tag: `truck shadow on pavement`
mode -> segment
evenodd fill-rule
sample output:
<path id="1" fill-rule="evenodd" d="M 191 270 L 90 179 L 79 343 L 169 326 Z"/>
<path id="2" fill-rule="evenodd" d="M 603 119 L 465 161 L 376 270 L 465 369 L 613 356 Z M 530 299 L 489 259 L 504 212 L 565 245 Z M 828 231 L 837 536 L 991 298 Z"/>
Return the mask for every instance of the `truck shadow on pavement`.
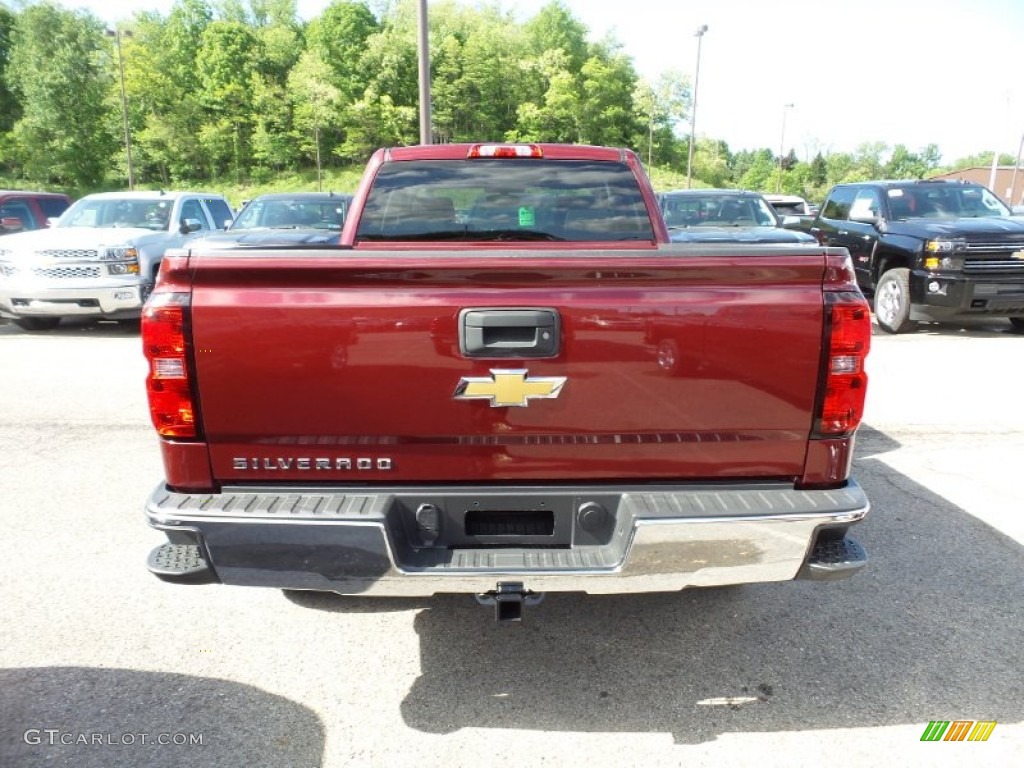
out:
<path id="1" fill-rule="evenodd" d="M 121 320 L 117 321 L 107 320 L 100 321 L 87 318 L 72 318 L 63 318 L 57 327 L 44 331 L 25 331 L 10 321 L 0 320 L 0 338 L 7 337 L 21 336 L 39 339 L 50 337 L 66 338 L 71 337 L 110 338 L 130 336 L 138 336 L 140 332 L 140 320 Z"/>
<path id="2" fill-rule="evenodd" d="M 411 601 L 315 595 L 292 599 L 303 606 L 335 612 L 421 609 L 413 621 L 421 646 L 421 672 L 400 707 L 406 725 L 428 733 L 451 733 L 467 727 L 553 731 L 671 733 L 677 744 L 699 744 L 733 732 L 768 732 L 908 725 L 923 728 L 931 720 L 973 719 L 1015 723 L 1024 720 L 1023 646 L 1024 624 L 1020 587 L 1024 580 L 1022 546 L 878 460 L 900 443 L 869 427 L 861 427 L 855 473 L 872 502 L 873 512 L 853 533 L 870 551 L 869 567 L 850 580 L 832 583 L 788 582 L 632 596 L 549 595 L 539 607 L 527 609 L 522 624 L 495 624 L 492 612 L 463 595 Z"/>
<path id="3" fill-rule="evenodd" d="M 914 330 L 906 334 L 907 338 L 920 335 L 968 338 L 991 338 L 1003 336 L 1023 336 L 1016 331 L 1005 318 L 980 318 L 962 320 L 958 322 L 931 322 L 923 321 L 919 322 Z M 879 327 L 876 320 L 872 322 L 872 332 L 874 336 L 887 336 L 891 335 Z"/>
<path id="4" fill-rule="evenodd" d="M 0 669 L 0 765 L 9 768 L 49 765 L 72 765 L 78 768 L 114 768 L 122 766 L 146 766 L 150 768 L 175 768 L 186 765 L 312 768 L 322 765 L 325 740 L 325 726 L 314 711 L 290 700 L 247 685 L 211 678 L 123 669 L 75 667 Z"/>

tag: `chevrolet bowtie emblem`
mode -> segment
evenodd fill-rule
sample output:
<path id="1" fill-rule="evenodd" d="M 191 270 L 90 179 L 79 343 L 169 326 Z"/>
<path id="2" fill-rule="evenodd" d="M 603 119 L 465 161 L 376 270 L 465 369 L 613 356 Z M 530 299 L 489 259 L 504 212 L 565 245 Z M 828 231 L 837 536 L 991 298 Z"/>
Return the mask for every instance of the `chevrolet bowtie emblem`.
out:
<path id="1" fill-rule="evenodd" d="M 1024 250 L 1019 251 L 1015 251 L 1010 255 L 1012 259 L 1024 260 Z"/>
<path id="2" fill-rule="evenodd" d="M 535 398 L 556 399 L 566 381 L 566 377 L 540 377 L 530 378 L 527 370 L 521 369 L 507 370 L 503 369 L 491 369 L 491 377 L 462 377 L 452 397 L 459 400 L 482 399 L 489 399 L 491 407 L 524 407 L 528 405 L 528 400 Z"/>

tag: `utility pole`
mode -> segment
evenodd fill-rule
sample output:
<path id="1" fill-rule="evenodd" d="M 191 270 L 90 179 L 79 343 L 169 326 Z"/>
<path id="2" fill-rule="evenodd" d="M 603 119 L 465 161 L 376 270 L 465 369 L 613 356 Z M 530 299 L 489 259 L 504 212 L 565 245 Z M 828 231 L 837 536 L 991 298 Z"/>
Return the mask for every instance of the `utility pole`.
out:
<path id="1" fill-rule="evenodd" d="M 427 0 L 418 0 L 418 45 L 420 121 L 420 144 L 432 144 L 431 115 L 429 31 Z"/>
<path id="2" fill-rule="evenodd" d="M 115 38 L 118 57 L 120 80 L 120 93 L 122 110 L 128 181 L 129 190 L 134 190 L 134 178 L 132 157 L 130 128 L 128 116 L 123 58 L 121 42 L 122 34 L 131 37 L 131 32 L 122 33 L 119 28 L 113 30 L 107 29 L 105 32 L 106 36 Z"/>
<path id="3" fill-rule="evenodd" d="M 692 169 L 694 152 L 695 130 L 695 125 L 697 109 L 697 100 L 700 68 L 701 50 L 701 46 L 703 35 L 709 30 L 706 24 L 698 27 L 695 34 L 698 40 L 696 66 L 695 71 L 692 106 L 691 109 L 691 127 L 689 145 L 687 172 L 687 188 L 692 188 Z"/>

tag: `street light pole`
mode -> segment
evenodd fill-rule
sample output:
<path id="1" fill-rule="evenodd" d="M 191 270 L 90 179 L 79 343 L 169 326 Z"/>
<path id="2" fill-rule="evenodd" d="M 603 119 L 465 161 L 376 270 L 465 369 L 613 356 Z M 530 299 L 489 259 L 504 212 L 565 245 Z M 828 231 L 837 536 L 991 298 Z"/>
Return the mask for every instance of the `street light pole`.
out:
<path id="1" fill-rule="evenodd" d="M 689 145 L 687 172 L 687 188 L 691 188 L 692 184 L 692 169 L 694 152 L 695 130 L 695 125 L 697 105 L 701 51 L 701 46 L 703 35 L 709 30 L 706 24 L 698 27 L 695 34 L 698 40 L 696 65 L 695 72 L 691 113 L 691 127 Z"/>
<path id="2" fill-rule="evenodd" d="M 776 189 L 776 194 L 781 192 L 783 168 L 783 162 L 784 142 L 787 113 L 789 109 L 794 107 L 793 103 L 783 104 L 783 113 L 780 140 L 780 148 L 778 166 L 778 173 Z"/>
<path id="3" fill-rule="evenodd" d="M 131 139 L 127 105 L 123 58 L 121 42 L 122 31 L 118 28 L 114 30 L 106 30 L 106 36 L 115 38 L 118 56 L 120 80 L 120 92 L 125 142 L 129 191 L 134 189 L 134 178 L 131 147 Z M 125 36 L 131 36 L 131 32 L 124 32 Z"/>

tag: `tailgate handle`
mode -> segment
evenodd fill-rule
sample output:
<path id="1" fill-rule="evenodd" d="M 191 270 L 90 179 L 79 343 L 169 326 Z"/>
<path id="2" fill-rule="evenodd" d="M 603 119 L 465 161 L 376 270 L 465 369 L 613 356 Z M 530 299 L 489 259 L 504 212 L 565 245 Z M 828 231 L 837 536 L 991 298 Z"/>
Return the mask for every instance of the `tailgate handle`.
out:
<path id="1" fill-rule="evenodd" d="M 467 357 L 516 358 L 542 358 L 558 356 L 560 346 L 560 324 L 558 311 L 551 309 L 520 308 L 482 308 L 478 309 L 464 309 L 460 312 L 459 323 L 460 352 Z"/>

